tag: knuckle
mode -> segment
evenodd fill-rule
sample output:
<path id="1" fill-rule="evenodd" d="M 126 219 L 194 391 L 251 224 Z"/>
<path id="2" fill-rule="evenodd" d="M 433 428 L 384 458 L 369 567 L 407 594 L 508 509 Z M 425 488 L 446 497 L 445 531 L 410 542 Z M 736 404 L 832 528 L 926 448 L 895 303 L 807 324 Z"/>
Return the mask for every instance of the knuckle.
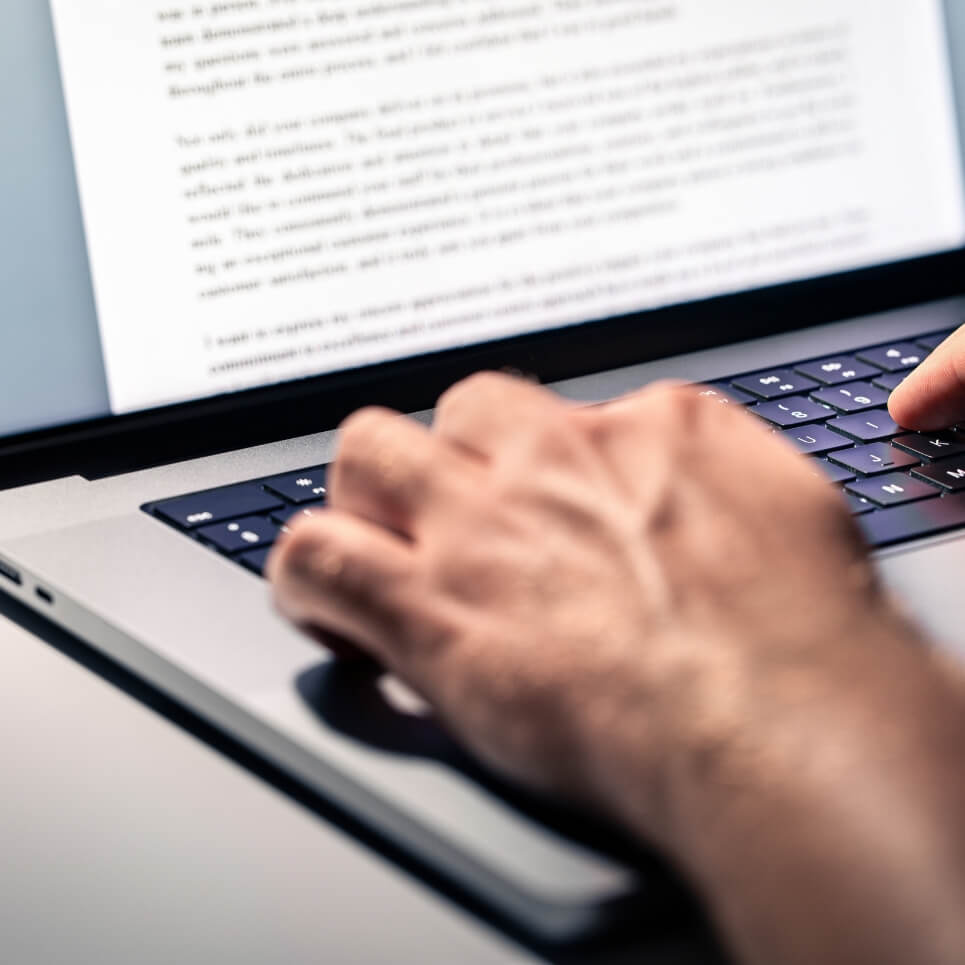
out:
<path id="1" fill-rule="evenodd" d="M 475 408 L 485 411 L 487 407 L 500 403 L 527 411 L 538 406 L 547 397 L 552 397 L 547 390 L 527 380 L 504 372 L 482 371 L 469 376 L 446 391 L 440 398 L 436 408 L 437 419 L 451 417 L 456 410 L 463 411 Z"/>
<path id="2" fill-rule="evenodd" d="M 359 453 L 366 454 L 385 431 L 386 426 L 396 415 L 388 410 L 372 407 L 357 410 L 342 423 L 339 431 L 340 437 L 339 453 L 341 458 L 350 457 Z"/>
<path id="3" fill-rule="evenodd" d="M 440 398 L 437 404 L 434 419 L 436 426 L 445 429 L 462 429 L 467 419 L 471 422 L 483 419 L 514 389 L 508 376 L 497 373 L 486 371 L 477 373 L 457 383 L 446 391 Z"/>
<path id="4" fill-rule="evenodd" d="M 664 380 L 647 385 L 640 393 L 640 398 L 643 408 L 662 413 L 675 413 L 686 408 L 689 401 L 697 397 L 694 387 L 674 381 Z"/>
<path id="5" fill-rule="evenodd" d="M 687 425 L 695 425 L 704 419 L 709 418 L 708 414 L 716 412 L 719 407 L 708 405 L 700 395 L 696 386 L 682 385 L 671 385 L 666 387 L 665 392 L 667 411 L 675 422 Z"/>
<path id="6" fill-rule="evenodd" d="M 702 423 L 715 424 L 723 414 L 717 411 L 733 407 L 710 404 L 701 396 L 698 387 L 670 381 L 661 381 L 649 385 L 613 404 L 582 410 L 580 420 L 587 436 L 593 443 L 605 447 L 614 444 L 625 444 L 633 438 L 656 452 L 677 451 L 695 442 L 698 435 L 697 430 Z"/>
<path id="7" fill-rule="evenodd" d="M 701 396 L 698 387 L 674 382 L 656 383 L 645 391 L 643 412 L 648 422 L 659 435 L 665 436 L 677 446 L 696 445 L 706 428 L 719 425 L 732 407 L 711 404 Z"/>
<path id="8" fill-rule="evenodd" d="M 489 398 L 491 394 L 497 394 L 506 388 L 507 377 L 494 372 L 486 371 L 474 374 L 460 381 L 450 388 L 441 396 L 437 408 L 443 410 L 484 398 Z"/>
<path id="9" fill-rule="evenodd" d="M 393 434 L 392 429 L 398 417 L 396 413 L 380 408 L 361 409 L 345 420 L 340 428 L 338 448 L 333 468 L 330 473 L 330 489 L 333 502 L 345 493 L 345 480 L 365 478 L 378 471 L 379 461 L 388 450 Z"/>
<path id="10" fill-rule="evenodd" d="M 571 418 L 587 440 L 594 446 L 606 448 L 616 438 L 620 435 L 618 420 L 602 406 L 594 406 L 583 409 L 576 410 L 572 413 Z"/>

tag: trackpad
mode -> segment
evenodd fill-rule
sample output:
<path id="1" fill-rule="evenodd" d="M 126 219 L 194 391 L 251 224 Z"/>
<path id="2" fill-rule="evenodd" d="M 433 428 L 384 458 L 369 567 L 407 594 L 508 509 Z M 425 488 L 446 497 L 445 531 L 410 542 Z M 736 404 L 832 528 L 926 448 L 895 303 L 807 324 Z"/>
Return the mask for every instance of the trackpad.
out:
<path id="1" fill-rule="evenodd" d="M 636 850 L 627 839 L 585 813 L 532 793 L 499 778 L 478 763 L 450 737 L 436 719 L 429 705 L 398 679 L 365 663 L 330 661 L 306 671 L 297 678 L 296 688 L 305 705 L 326 727 L 367 748 L 400 758 L 438 764 L 463 776 L 481 789 L 495 796 L 521 813 L 568 839 L 616 860 L 625 859 L 629 850 Z"/>
<path id="2" fill-rule="evenodd" d="M 908 613 L 924 626 L 943 647 L 965 662 L 965 556 L 965 536 L 959 536 L 921 549 L 887 555 L 877 561 L 886 583 L 902 603 Z"/>

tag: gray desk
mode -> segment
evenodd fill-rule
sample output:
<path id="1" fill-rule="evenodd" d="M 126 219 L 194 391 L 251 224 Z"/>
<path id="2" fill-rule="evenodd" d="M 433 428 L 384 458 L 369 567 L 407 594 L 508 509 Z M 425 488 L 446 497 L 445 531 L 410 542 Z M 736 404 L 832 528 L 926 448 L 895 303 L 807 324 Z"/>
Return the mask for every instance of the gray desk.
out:
<path id="1" fill-rule="evenodd" d="M 102 963 L 130 965 L 217 965 L 400 963 L 475 965 L 545 961 L 439 894 L 33 634 L 58 642 L 59 634 L 27 619 L 22 627 L 0 615 L 0 960 L 11 965 Z M 699 940 L 665 938 L 574 957 L 592 962 L 687 963 L 718 961 Z"/>

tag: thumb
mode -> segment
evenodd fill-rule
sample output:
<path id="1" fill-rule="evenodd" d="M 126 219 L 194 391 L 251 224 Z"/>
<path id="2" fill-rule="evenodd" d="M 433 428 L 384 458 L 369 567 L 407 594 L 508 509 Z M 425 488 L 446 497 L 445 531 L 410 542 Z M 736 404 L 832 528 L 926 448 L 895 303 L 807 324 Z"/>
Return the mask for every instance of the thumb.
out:
<path id="1" fill-rule="evenodd" d="M 905 428 L 928 431 L 946 428 L 965 421 L 965 325 L 943 343 L 913 372 L 893 392 L 888 403 L 892 419 Z"/>

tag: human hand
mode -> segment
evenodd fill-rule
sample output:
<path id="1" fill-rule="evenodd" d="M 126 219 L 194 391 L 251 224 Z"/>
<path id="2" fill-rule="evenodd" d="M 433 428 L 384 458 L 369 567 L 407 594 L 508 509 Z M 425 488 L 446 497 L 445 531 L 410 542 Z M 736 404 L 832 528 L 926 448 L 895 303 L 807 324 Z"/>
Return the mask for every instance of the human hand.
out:
<path id="1" fill-rule="evenodd" d="M 846 667 L 856 643 L 895 619 L 874 578 L 864 546 L 838 492 L 811 472 L 809 464 L 736 406 L 713 404 L 691 387 L 661 385 L 603 407 L 577 408 L 534 386 L 499 375 L 480 375 L 454 388 L 441 400 L 432 432 L 394 413 L 368 409 L 347 420 L 331 477 L 331 511 L 297 525 L 268 565 L 281 609 L 300 625 L 320 629 L 355 643 L 427 697 L 453 732 L 491 766 L 518 780 L 587 799 L 671 849 L 678 776 L 735 743 L 779 703 L 782 690 L 838 691 L 854 675 Z"/>
<path id="2" fill-rule="evenodd" d="M 924 431 L 939 430 L 965 422 L 965 325 L 940 346 L 894 390 L 889 402 L 890 414 L 900 426 Z"/>

